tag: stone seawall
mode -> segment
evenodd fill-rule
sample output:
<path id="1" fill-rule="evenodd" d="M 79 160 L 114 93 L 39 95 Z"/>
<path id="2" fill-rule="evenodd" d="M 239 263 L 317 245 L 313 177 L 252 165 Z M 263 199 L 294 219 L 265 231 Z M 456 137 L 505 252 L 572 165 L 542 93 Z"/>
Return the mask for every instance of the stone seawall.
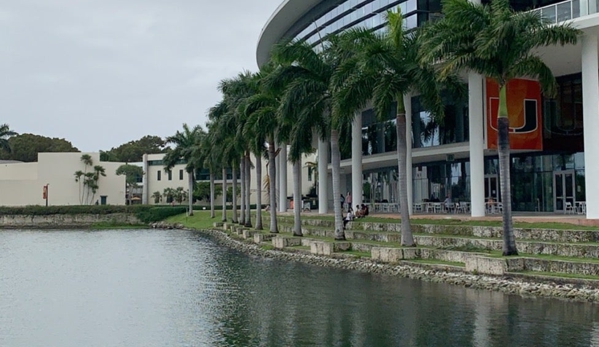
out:
<path id="1" fill-rule="evenodd" d="M 111 223 L 119 225 L 135 225 L 142 224 L 137 217 L 131 214 L 121 213 L 114 213 L 112 214 L 66 214 L 44 215 L 0 215 L 0 228 L 8 228 L 12 229 L 21 228 L 39 228 L 43 229 L 60 228 L 65 228 L 88 227 L 100 223 Z"/>
<path id="2" fill-rule="evenodd" d="M 599 290 L 589 281 L 581 279 L 570 279 L 567 284 L 561 280 L 549 277 L 538 276 L 534 278 L 512 274 L 501 276 L 468 273 L 463 269 L 452 266 L 437 265 L 433 266 L 407 261 L 396 264 L 389 264 L 377 262 L 366 258 L 353 258 L 317 255 L 281 250 L 267 250 L 249 241 L 244 241 L 231 238 L 225 232 L 218 230 L 200 230 L 200 232 L 213 236 L 216 241 L 226 246 L 250 255 L 289 261 L 297 261 L 317 266 L 329 267 L 371 273 L 398 276 L 434 282 L 440 282 L 463 286 L 469 288 L 499 291 L 511 294 L 558 298 L 577 301 L 592 302 L 599 302 Z M 174 228 L 187 229 L 182 225 L 169 225 L 165 223 L 156 223 L 152 227 L 161 228 Z"/>

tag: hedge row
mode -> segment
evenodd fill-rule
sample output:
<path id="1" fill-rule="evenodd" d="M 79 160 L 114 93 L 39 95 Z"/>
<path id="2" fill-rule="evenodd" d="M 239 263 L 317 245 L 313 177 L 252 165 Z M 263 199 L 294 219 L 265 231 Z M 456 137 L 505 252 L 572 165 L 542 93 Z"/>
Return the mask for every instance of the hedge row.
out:
<path id="1" fill-rule="evenodd" d="M 33 206 L 11 207 L 0 206 L 0 215 L 47 215 L 66 214 L 70 215 L 79 214 L 98 214 L 103 215 L 115 213 L 124 213 L 133 214 L 141 221 L 145 223 L 150 223 L 166 219 L 171 216 L 186 213 L 187 207 L 183 205 L 179 206 L 163 206 L 157 207 L 149 205 L 135 205 L 131 206 L 115 205 L 69 205 L 67 206 Z"/>
<path id="2" fill-rule="evenodd" d="M 79 214 L 98 214 L 103 215 L 117 213 L 124 213 L 133 214 L 141 221 L 145 223 L 150 223 L 160 221 L 172 216 L 187 212 L 187 205 L 175 205 L 177 206 L 163 205 L 156 206 L 150 205 L 132 205 L 128 206 L 122 205 L 76 205 L 54 206 L 47 206 L 32 205 L 26 206 L 12 207 L 0 206 L 0 215 L 47 215 L 66 214 L 70 215 Z M 210 206 L 200 206 L 194 205 L 193 210 L 210 210 Z M 222 211 L 222 205 L 214 207 L 216 211 Z M 250 208 L 255 211 L 256 206 L 254 203 Z M 232 209 L 232 206 L 227 206 L 228 211 Z"/>

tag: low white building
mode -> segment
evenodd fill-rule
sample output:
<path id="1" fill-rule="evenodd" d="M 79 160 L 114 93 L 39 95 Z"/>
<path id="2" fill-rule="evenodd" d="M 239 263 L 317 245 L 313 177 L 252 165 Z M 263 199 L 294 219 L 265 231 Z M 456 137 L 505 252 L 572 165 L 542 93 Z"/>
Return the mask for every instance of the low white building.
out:
<path id="1" fill-rule="evenodd" d="M 38 162 L 28 163 L 9 161 L 0 161 L 0 206 L 45 205 L 44 192 L 44 185 L 48 187 L 47 200 L 49 205 L 63 205 L 100 204 L 125 205 L 125 176 L 116 176 L 116 169 L 124 163 L 106 162 L 100 161 L 99 153 L 62 152 L 64 153 L 38 153 Z M 81 182 L 76 182 L 76 171 L 91 172 L 96 164 L 104 168 L 106 176 L 99 176 L 95 194 Z M 86 153 L 91 157 L 92 165 L 87 166 L 82 162 L 81 157 Z"/>
<path id="2" fill-rule="evenodd" d="M 185 169 L 186 164 L 182 162 L 176 165 L 169 171 L 165 170 L 163 160 L 164 154 L 146 154 L 143 158 L 144 177 L 143 178 L 143 203 L 152 204 L 156 204 L 155 200 L 153 196 L 155 192 L 163 195 L 165 189 L 170 188 L 175 189 L 181 186 L 186 192 L 188 188 L 188 174 Z M 262 204 L 269 204 L 269 198 L 268 193 L 264 186 L 264 177 L 268 176 L 267 160 L 262 160 L 262 184 L 258 188 L 256 180 L 256 171 L 253 167 L 251 171 L 250 203 L 255 205 L 258 192 L 262 195 Z M 315 173 L 304 164 L 307 162 L 312 162 L 315 160 L 313 155 L 307 157 L 302 160 L 302 194 L 306 196 L 314 185 Z M 287 189 L 285 195 L 290 198 L 292 195 L 293 190 L 292 167 L 291 163 L 287 163 L 286 185 Z M 208 170 L 199 170 L 196 179 L 197 182 L 209 182 L 209 174 Z M 231 188 L 232 182 L 232 176 L 230 171 L 228 171 L 227 186 Z M 216 196 L 216 204 L 220 205 L 222 201 L 222 196 Z M 215 183 L 222 186 L 222 179 L 216 179 Z M 239 188 L 241 184 L 239 172 L 237 172 Z M 162 204 L 166 203 L 164 198 L 157 204 Z M 277 196 L 279 196 L 280 188 L 277 188 Z M 218 178 L 223 175 L 219 171 Z M 255 158 L 252 159 L 255 165 Z M 238 197 L 238 206 L 240 201 Z M 207 204 L 210 202 L 202 202 Z"/>

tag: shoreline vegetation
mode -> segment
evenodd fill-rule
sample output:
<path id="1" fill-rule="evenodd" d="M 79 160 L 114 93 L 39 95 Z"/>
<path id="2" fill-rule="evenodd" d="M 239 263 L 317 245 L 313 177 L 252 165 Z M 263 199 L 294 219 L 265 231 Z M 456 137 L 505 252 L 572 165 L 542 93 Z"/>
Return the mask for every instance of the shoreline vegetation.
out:
<path id="1" fill-rule="evenodd" d="M 434 282 L 442 282 L 470 288 L 499 291 L 522 296 L 555 298 L 594 303 L 599 302 L 599 261 L 592 254 L 595 250 L 599 253 L 599 243 L 588 240 L 599 236 L 599 229 L 564 223 L 517 223 L 516 231 L 530 236 L 517 239 L 523 250 L 538 250 L 540 254 L 522 252 L 518 257 L 501 257 L 501 236 L 493 230 L 501 230 L 500 223 L 489 221 L 472 221 L 461 223 L 455 220 L 416 220 L 415 236 L 418 246 L 403 252 L 417 254 L 410 258 L 385 258 L 377 254 L 382 250 L 405 250 L 397 242 L 382 240 L 392 234 L 399 235 L 400 220 L 370 217 L 348 226 L 346 243 L 334 241 L 332 216 L 305 216 L 303 225 L 304 237 L 292 237 L 293 227 L 292 216 L 278 215 L 279 234 L 271 234 L 266 230 L 258 231 L 231 223 L 220 223 L 205 213 L 197 213 L 193 216 L 181 215 L 169 217 L 165 221 L 150 224 L 154 228 L 173 228 L 199 231 L 212 236 L 219 243 L 247 254 L 290 261 L 298 261 L 309 264 L 371 273 L 398 276 Z M 467 259 L 468 255 L 499 262 L 527 264 L 533 271 L 525 266 L 518 271 L 507 271 L 501 275 L 494 275 L 468 270 L 468 264 L 456 260 Z M 581 247 L 581 256 L 571 256 L 543 254 L 543 249 L 551 253 L 576 253 L 571 249 Z M 425 258 L 424 254 L 440 254 L 446 259 Z M 538 234 L 545 234 L 554 241 L 538 241 Z M 330 245 L 330 252 L 322 252 L 319 247 Z M 484 237 L 467 234 L 483 230 Z M 458 254 L 462 257 L 446 258 L 445 253 Z M 558 268 L 572 272 L 543 271 Z M 563 238 L 576 237 L 568 242 Z M 488 250 L 479 246 L 488 245 Z M 345 244 L 351 244 L 345 251 Z M 532 248 L 527 243 L 536 244 Z"/>

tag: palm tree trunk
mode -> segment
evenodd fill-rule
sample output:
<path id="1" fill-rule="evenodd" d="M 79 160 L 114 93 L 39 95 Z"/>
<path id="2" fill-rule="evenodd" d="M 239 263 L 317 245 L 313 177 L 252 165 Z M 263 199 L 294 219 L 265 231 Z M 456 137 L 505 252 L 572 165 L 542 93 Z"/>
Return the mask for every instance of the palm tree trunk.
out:
<path id="1" fill-rule="evenodd" d="M 250 197 L 251 193 L 251 180 L 250 169 L 251 163 L 249 151 L 247 151 L 246 154 L 246 162 L 245 167 L 246 173 L 245 177 L 246 183 L 246 212 L 245 225 L 246 227 L 250 227 L 252 226 L 251 219 Z"/>
<path id="2" fill-rule="evenodd" d="M 396 122 L 397 142 L 398 168 L 398 182 L 401 224 L 401 242 L 402 246 L 412 247 L 416 246 L 411 229 L 409 214 L 407 180 L 407 170 L 412 168 L 407 168 L 407 154 L 406 131 L 407 124 L 403 96 L 399 96 L 397 99 L 397 109 Z"/>
<path id="3" fill-rule="evenodd" d="M 261 182 L 262 176 L 261 157 L 261 153 L 255 154 L 256 160 L 256 184 L 257 188 L 256 203 L 256 224 L 255 229 L 259 230 L 263 230 L 262 216 L 261 212 L 262 198 Z"/>
<path id="4" fill-rule="evenodd" d="M 339 134 L 337 130 L 331 130 L 331 155 L 332 173 L 333 193 L 333 197 L 335 225 L 335 240 L 345 240 L 345 237 L 343 221 L 343 213 L 340 198 L 341 194 L 340 183 L 340 162 L 339 139 Z"/>
<path id="5" fill-rule="evenodd" d="M 269 144 L 268 154 L 269 156 L 269 169 L 268 167 L 269 175 L 269 194 L 270 218 L 270 233 L 278 233 L 278 228 L 276 216 L 276 182 L 275 145 L 273 138 L 271 137 Z"/>
<path id="6" fill-rule="evenodd" d="M 190 172 L 188 172 L 188 201 L 189 207 L 188 205 L 189 210 L 188 214 L 189 216 L 193 216 L 193 198 L 194 178 L 194 174 L 193 170 Z"/>
<path id="7" fill-rule="evenodd" d="M 247 208 L 245 202 L 245 194 L 246 186 L 245 173 L 246 175 L 245 166 L 245 156 L 243 156 L 241 160 L 240 167 L 241 192 L 240 211 L 240 215 L 239 224 L 241 225 L 245 225 L 245 209 Z"/>
<path id="8" fill-rule="evenodd" d="M 237 213 L 237 179 L 236 175 L 237 171 L 236 168 L 236 164 L 232 165 L 232 220 L 233 224 L 238 222 Z"/>
<path id="9" fill-rule="evenodd" d="M 226 169 L 227 168 L 223 167 L 222 172 L 223 177 L 222 180 L 222 190 L 223 194 L 222 195 L 222 222 L 226 222 L 227 220 L 226 214 L 227 192 L 227 174 Z"/>
<path id="10" fill-rule="evenodd" d="M 215 180 L 214 173 L 212 169 L 210 169 L 210 197 L 211 215 L 210 213 L 211 218 L 215 218 Z"/>
<path id="11" fill-rule="evenodd" d="M 500 100 L 498 114 L 498 149 L 500 176 L 500 185 L 503 208 L 503 256 L 518 255 L 512 223 L 511 197 L 510 174 L 510 155 L 509 132 L 509 122 L 507 106 L 507 87 L 504 85 L 500 87 Z"/>
<path id="12" fill-rule="evenodd" d="M 303 236 L 301 229 L 301 159 L 293 163 L 293 194 L 294 208 L 293 206 L 294 214 L 294 227 L 293 236 Z"/>

